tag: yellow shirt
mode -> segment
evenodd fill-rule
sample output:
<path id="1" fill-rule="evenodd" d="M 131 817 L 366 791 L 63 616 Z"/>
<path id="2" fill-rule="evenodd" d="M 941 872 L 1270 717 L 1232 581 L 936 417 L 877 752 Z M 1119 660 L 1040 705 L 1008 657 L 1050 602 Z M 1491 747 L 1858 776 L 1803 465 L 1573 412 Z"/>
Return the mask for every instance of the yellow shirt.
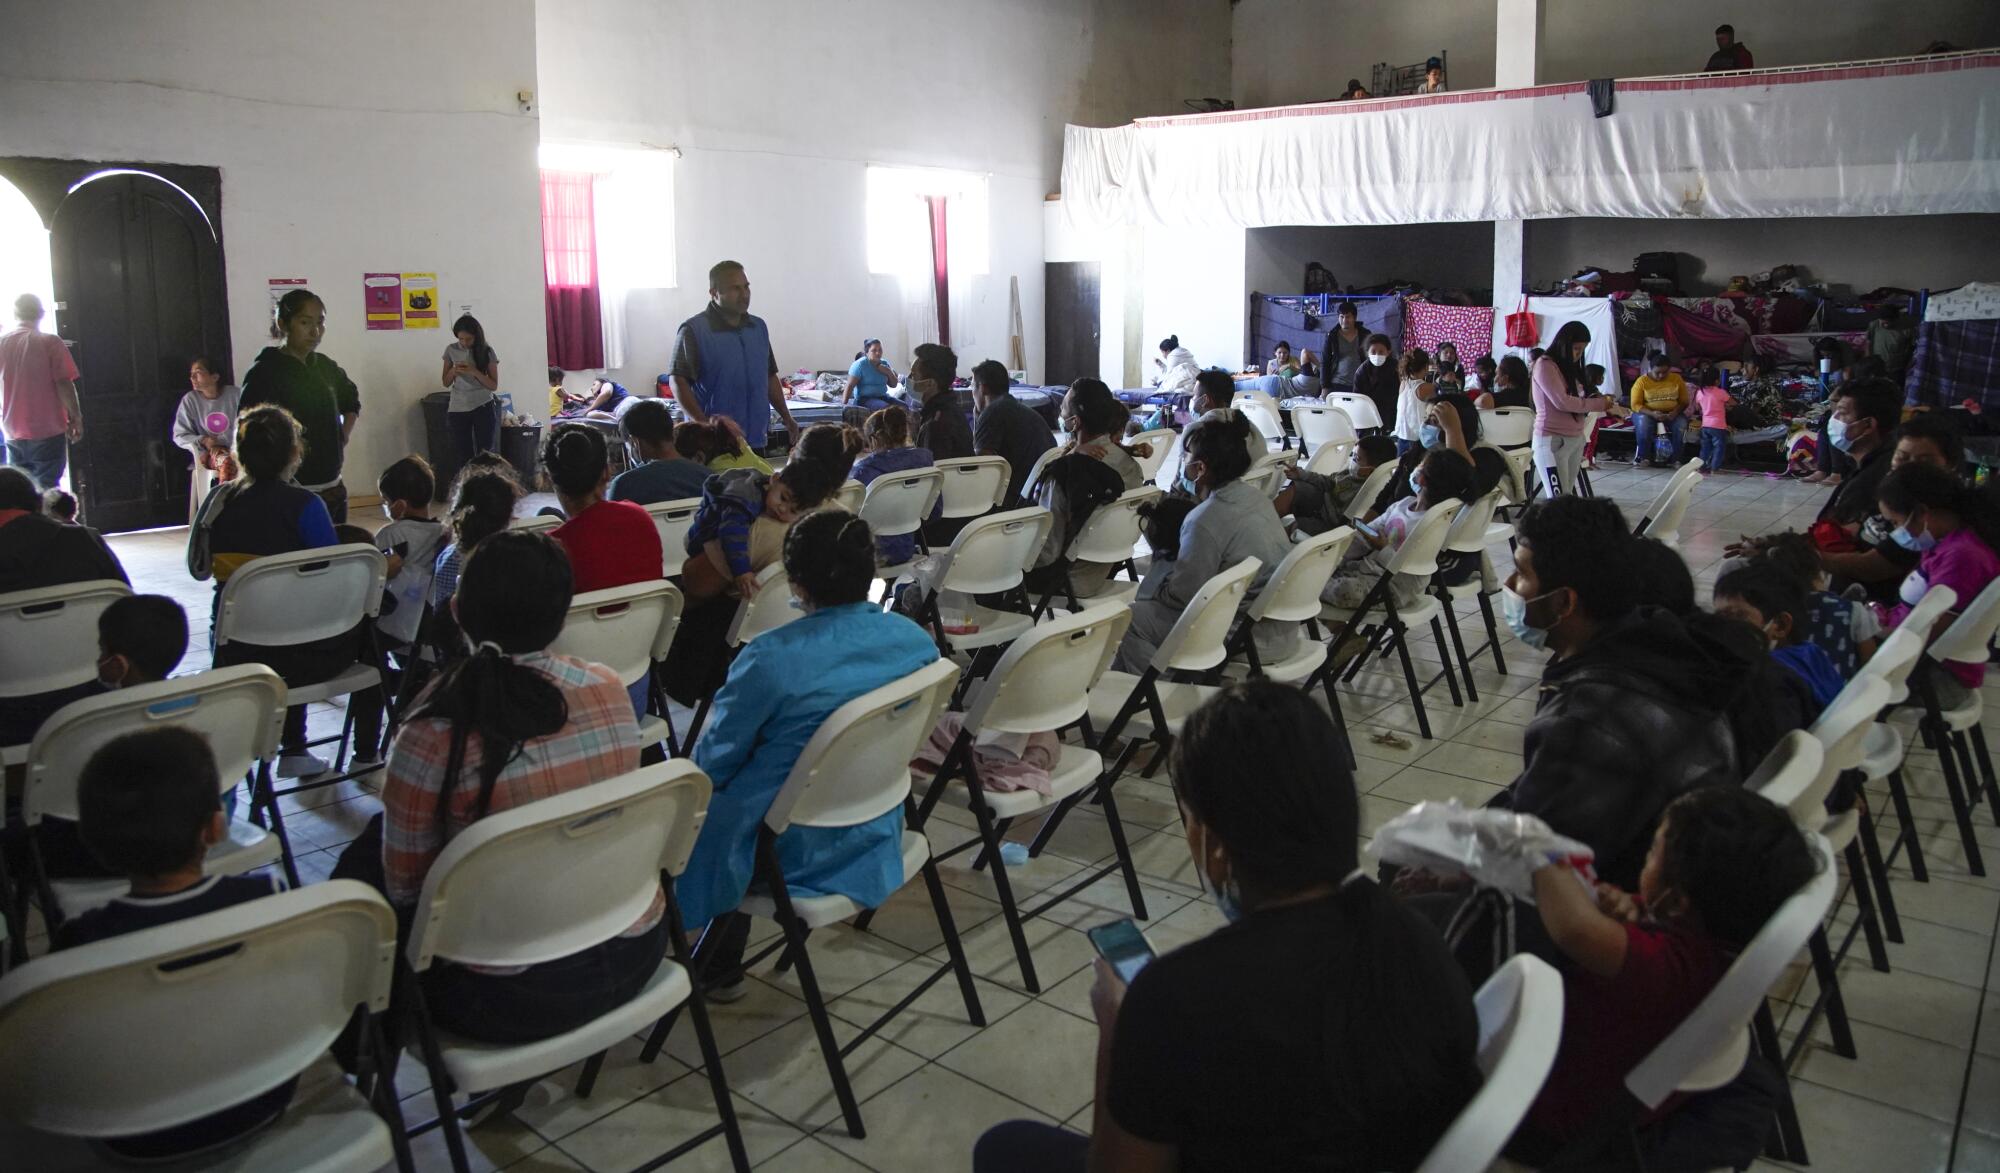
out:
<path id="1" fill-rule="evenodd" d="M 1683 412 L 1689 406 L 1690 398 L 1686 383 L 1680 374 L 1669 372 L 1663 379 L 1655 379 L 1649 374 L 1642 373 L 1632 386 L 1630 404 L 1634 411 L 1653 411 Z"/>
<path id="2" fill-rule="evenodd" d="M 747 447 L 734 456 L 719 456 L 710 461 L 707 466 L 712 473 L 719 473 L 730 469 L 749 468 L 766 475 L 772 474 L 773 470 L 770 464 Z"/>
<path id="3" fill-rule="evenodd" d="M 550 391 L 550 399 L 549 416 L 552 420 L 564 410 L 565 404 L 562 383 L 551 384 Z"/>

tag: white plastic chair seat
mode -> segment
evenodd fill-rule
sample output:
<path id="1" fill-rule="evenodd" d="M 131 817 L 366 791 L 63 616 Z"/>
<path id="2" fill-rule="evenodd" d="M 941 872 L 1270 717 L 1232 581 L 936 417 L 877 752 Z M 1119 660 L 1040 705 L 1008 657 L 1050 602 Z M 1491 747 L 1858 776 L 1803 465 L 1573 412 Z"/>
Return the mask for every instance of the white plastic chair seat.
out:
<path id="1" fill-rule="evenodd" d="M 243 1142 L 153 1167 L 173 1173 L 236 1173 L 243 1170 L 282 1169 L 304 1173 L 369 1173 L 393 1165 L 394 1151 L 387 1125 L 330 1061 L 308 1068 L 284 1114 Z M 111 1160 L 88 1142 L 13 1128 L 0 1129 L 0 1152 L 9 1153 L 8 1167 L 51 1173 L 100 1173 L 115 1169 L 138 1169 L 150 1166 Z"/>
<path id="2" fill-rule="evenodd" d="M 877 578 L 890 582 L 898 581 L 912 574 L 917 562 L 913 559 L 896 565 L 878 567 L 876 574 Z"/>
<path id="3" fill-rule="evenodd" d="M 381 684 L 381 673 L 372 666 L 357 662 L 327 681 L 287 688 L 287 706 L 294 706 L 323 701 L 361 691 Z"/>
<path id="4" fill-rule="evenodd" d="M 1049 771 L 1052 792 L 1046 795 L 1031 789 L 1006 791 L 984 790 L 982 794 L 988 808 L 1000 819 L 1015 818 L 1054 806 L 1063 799 L 1091 785 L 1104 770 L 1104 761 L 1098 753 L 1082 746 L 1064 744 L 1057 762 Z M 961 787 L 957 796 L 969 808 L 971 804 L 970 788 Z"/>
<path id="5" fill-rule="evenodd" d="M 1484 542 L 1489 545 L 1497 541 L 1504 541 L 1514 536 L 1516 528 L 1512 522 L 1494 521 L 1485 528 Z"/>
<path id="6" fill-rule="evenodd" d="M 1879 723 L 1871 727 L 1863 742 L 1863 758 L 1859 767 L 1870 781 L 1883 779 L 1900 767 L 1904 758 L 1904 742 L 1901 733 L 1889 723 Z"/>
<path id="7" fill-rule="evenodd" d="M 639 720 L 640 745 L 645 746 L 657 745 L 668 741 L 670 730 L 668 723 L 664 718 L 652 714 L 648 714 Z"/>
<path id="8" fill-rule="evenodd" d="M 1696 1066 L 1677 1086 L 1676 1090 L 1683 1093 L 1693 1093 L 1717 1089 L 1731 1083 L 1742 1071 L 1750 1050 L 1750 1030 L 1746 1027 L 1735 1033 L 1719 1048 Z"/>
<path id="9" fill-rule="evenodd" d="M 1983 708 L 1983 703 L 1978 690 L 1970 690 L 1966 698 L 1953 707 L 1942 710 L 1941 715 L 1948 728 L 1954 732 L 1964 732 L 1980 724 Z"/>
<path id="10" fill-rule="evenodd" d="M 1843 850 L 1855 840 L 1859 826 L 1859 811 L 1850 810 L 1840 814 L 1831 816 L 1821 825 L 1820 832 L 1834 851 L 1838 852 Z"/>
<path id="11" fill-rule="evenodd" d="M 1079 592 L 1079 602 L 1087 607 L 1109 602 L 1115 602 L 1129 606 L 1135 599 L 1140 584 L 1129 580 L 1111 580 L 1102 584 L 1100 588 L 1087 594 Z"/>
<path id="12" fill-rule="evenodd" d="M 1325 663 L 1328 649 L 1325 641 L 1306 638 L 1302 634 L 1298 650 L 1284 660 L 1273 663 L 1261 663 L 1262 675 L 1275 683 L 1291 684 L 1304 680 Z M 1232 680 L 1248 679 L 1250 666 L 1243 660 L 1233 660 L 1224 666 L 1224 675 Z"/>
<path id="13" fill-rule="evenodd" d="M 1108 669 L 1089 693 L 1089 715 L 1095 729 L 1102 732 L 1117 715 L 1140 680 L 1139 676 Z M 1187 717 L 1204 702 L 1220 690 L 1211 686 L 1160 680 L 1155 682 L 1170 735 L 1177 736 Z M 1144 736 L 1155 732 L 1150 707 L 1142 705 L 1128 718 L 1126 734 Z"/>
<path id="14" fill-rule="evenodd" d="M 236 875 L 278 864 L 282 858 L 282 847 L 277 837 L 264 829 L 243 820 L 232 820 L 228 825 L 226 838 L 208 851 L 203 863 L 203 872 L 205 876 Z M 58 879 L 51 882 L 58 905 L 65 917 L 73 917 L 102 906 L 130 890 L 127 879 L 108 878 Z"/>
<path id="15" fill-rule="evenodd" d="M 1426 593 L 1406 607 L 1399 604 L 1397 608 L 1397 616 L 1405 625 L 1413 627 L 1442 616 L 1442 604 L 1435 596 Z M 1354 618 L 1355 610 L 1337 607 L 1329 604 L 1322 607 L 1320 620 L 1331 623 L 1344 623 Z M 1476 585 L 1477 580 L 1468 580 Z"/>
<path id="16" fill-rule="evenodd" d="M 948 626 L 976 625 L 977 630 L 959 634 L 947 629 L 945 637 L 952 650 L 971 650 L 1011 642 L 1033 627 L 1033 618 L 1028 615 L 971 604 L 961 609 L 956 608 L 945 617 Z"/>
<path id="17" fill-rule="evenodd" d="M 522 531 L 535 532 L 553 529 L 563 524 L 564 518 L 551 515 L 539 514 L 533 516 L 512 518 L 509 524 L 511 529 Z"/>
<path id="18" fill-rule="evenodd" d="M 807 896 L 790 893 L 792 910 L 806 927 L 813 930 L 858 915 L 867 907 L 844 895 L 834 894 Z M 904 883 L 919 874 L 931 856 L 931 847 L 926 837 L 920 832 L 904 829 L 901 844 L 904 872 Z M 774 899 L 768 895 L 752 893 L 738 905 L 738 911 L 756 917 L 775 919 L 777 910 Z"/>
<path id="19" fill-rule="evenodd" d="M 663 959 L 647 985 L 628 1003 L 570 1032 L 526 1044 L 494 1044 L 465 1039 L 440 1030 L 437 1034 L 443 1062 L 460 1092 L 477 1093 L 545 1075 L 583 1057 L 602 1051 L 633 1035 L 646 1030 L 689 998 L 692 988 L 686 969 L 671 959 Z"/>

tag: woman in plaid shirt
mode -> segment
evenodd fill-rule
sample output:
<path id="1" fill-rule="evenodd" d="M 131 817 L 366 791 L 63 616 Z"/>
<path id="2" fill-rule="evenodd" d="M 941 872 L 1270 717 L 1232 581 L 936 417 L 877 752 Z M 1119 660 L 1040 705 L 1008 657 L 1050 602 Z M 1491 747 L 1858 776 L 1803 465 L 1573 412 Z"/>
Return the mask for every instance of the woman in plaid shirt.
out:
<path id="1" fill-rule="evenodd" d="M 418 698 L 389 751 L 385 788 L 382 857 L 386 895 L 399 906 L 415 904 L 430 866 L 453 836 L 484 816 L 609 779 L 638 768 L 640 739 L 627 691 L 609 668 L 545 651 L 561 630 L 573 592 L 570 562 L 561 545 L 541 534 L 504 530 L 481 541 L 465 561 L 452 607 L 473 653 L 445 670 Z M 623 935 L 579 953 L 525 968 L 495 969 L 440 963 L 423 975 L 426 1000 L 440 1026 L 464 1036 L 494 1042 L 529 1042 L 573 1029 L 630 1000 L 654 973 L 667 946 L 661 896 Z"/>

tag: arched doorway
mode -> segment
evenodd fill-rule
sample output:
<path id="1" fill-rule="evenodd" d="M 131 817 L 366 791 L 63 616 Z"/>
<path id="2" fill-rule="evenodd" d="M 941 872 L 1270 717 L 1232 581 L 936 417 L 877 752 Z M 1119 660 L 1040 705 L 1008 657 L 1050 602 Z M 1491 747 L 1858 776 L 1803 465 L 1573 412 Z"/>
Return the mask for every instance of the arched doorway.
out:
<path id="1" fill-rule="evenodd" d="M 179 399 L 187 389 L 188 358 L 206 353 L 231 377 L 220 233 L 208 212 L 184 187 L 148 169 L 99 167 L 73 180 L 55 208 L 50 228 L 53 281 L 59 300 L 57 325 L 79 367 L 85 436 L 71 451 L 71 481 L 91 525 L 113 531 L 183 523 L 188 515 L 189 456 L 171 442 L 171 423 Z"/>
<path id="2" fill-rule="evenodd" d="M 5 303 L 22 293 L 34 293 L 48 307 L 54 303 L 48 231 L 40 215 L 26 195 L 4 177 L 0 177 L 0 303 Z"/>

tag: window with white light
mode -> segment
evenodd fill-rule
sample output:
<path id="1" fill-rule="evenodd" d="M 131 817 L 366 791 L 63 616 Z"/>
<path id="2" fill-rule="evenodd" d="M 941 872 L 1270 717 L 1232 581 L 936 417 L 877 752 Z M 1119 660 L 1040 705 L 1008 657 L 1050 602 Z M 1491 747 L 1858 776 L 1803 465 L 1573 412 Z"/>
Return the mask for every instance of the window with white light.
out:
<path id="1" fill-rule="evenodd" d="M 869 272 L 913 279 L 927 276 L 933 271 L 929 196 L 946 198 L 947 263 L 954 276 L 989 273 L 988 181 L 986 175 L 944 170 L 872 166 L 867 169 L 867 252 Z"/>
<path id="2" fill-rule="evenodd" d="M 582 144 L 542 143 L 539 150 L 540 166 L 545 171 L 586 172 L 594 175 L 595 234 L 599 278 L 606 289 L 676 288 L 677 282 L 674 230 L 674 154 L 670 149 Z"/>

